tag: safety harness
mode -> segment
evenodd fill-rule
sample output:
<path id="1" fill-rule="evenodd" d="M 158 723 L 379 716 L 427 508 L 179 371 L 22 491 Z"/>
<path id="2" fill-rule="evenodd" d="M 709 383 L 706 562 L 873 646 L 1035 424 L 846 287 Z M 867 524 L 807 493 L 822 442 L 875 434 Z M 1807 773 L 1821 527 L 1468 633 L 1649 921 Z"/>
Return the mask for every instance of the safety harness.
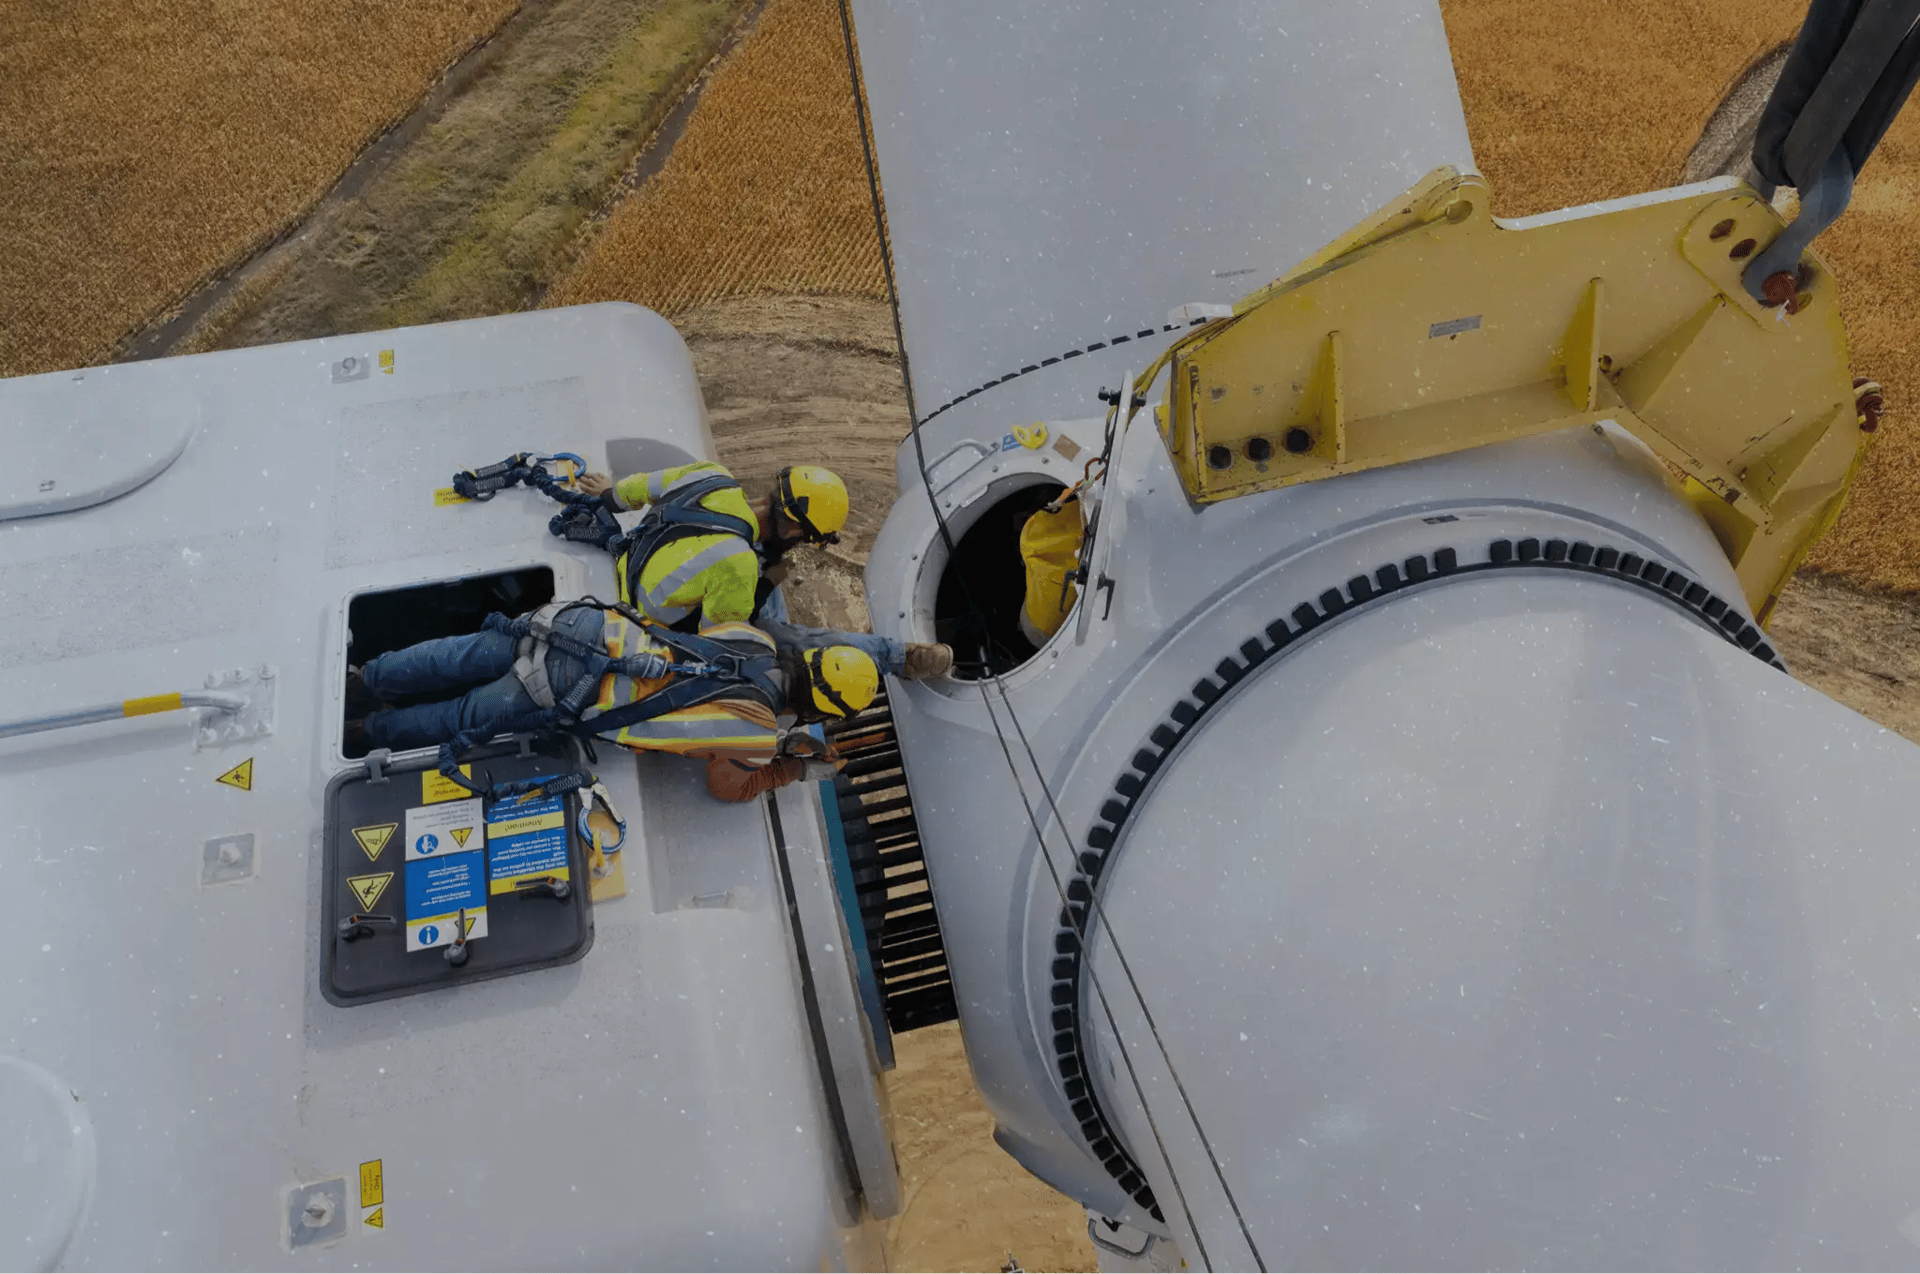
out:
<path id="1" fill-rule="evenodd" d="M 699 535 L 721 534 L 738 538 L 757 551 L 757 530 L 746 519 L 709 509 L 700 502 L 707 496 L 728 489 L 740 489 L 740 484 L 731 476 L 714 474 L 689 482 L 649 505 L 645 516 L 633 529 L 604 546 L 616 557 L 616 570 L 623 571 L 628 598 L 642 597 L 641 573 L 648 561 L 661 549 L 681 539 Z"/>
<path id="2" fill-rule="evenodd" d="M 611 498 L 570 490 L 543 467 L 548 460 L 566 460 L 576 465 L 576 473 L 586 471 L 583 459 L 568 452 L 545 456 L 523 451 L 491 466 L 456 473 L 451 481 L 456 494 L 483 503 L 510 486 L 526 485 L 567 506 L 549 521 L 549 532 L 560 539 L 596 545 L 614 556 L 629 598 L 641 597 L 640 574 L 659 549 L 688 536 L 717 534 L 739 538 L 769 565 L 779 556 L 762 548 L 754 526 L 746 519 L 707 508 L 700 502 L 718 491 L 741 488 L 736 478 L 717 473 L 690 482 L 649 505 L 643 519 L 629 532 L 620 530 Z M 820 536 L 804 514 L 795 519 L 811 540 L 837 543 L 837 536 Z M 763 580 L 755 600 L 755 616 L 773 587 Z M 790 480 L 782 474 L 782 494 L 790 507 L 793 502 Z M 696 613 L 681 621 L 681 628 L 697 627 Z"/>
<path id="3" fill-rule="evenodd" d="M 778 714 L 786 705 L 775 652 L 742 653 L 719 639 L 665 630 L 650 624 L 629 606 L 588 598 L 546 605 L 530 615 L 509 619 L 497 613 L 488 615 L 481 627 L 518 638 L 514 670 L 537 708 L 508 724 L 506 732 L 539 734 L 563 731 L 587 738 L 604 735 L 674 712 L 725 698 L 755 702 Z M 614 658 L 602 646 L 585 643 L 554 629 L 554 623 L 565 611 L 584 607 L 614 612 L 639 625 L 677 656 L 673 661 L 651 652 Z M 671 676 L 672 682 L 655 693 L 586 717 L 604 677 L 611 672 L 641 681 Z M 440 746 L 439 773 L 477 795 L 484 792 L 459 772 L 458 755 L 483 740 L 480 731 L 465 731 Z M 587 669 L 563 694 L 557 694 L 546 673 L 546 654 L 554 647 L 581 660 Z"/>

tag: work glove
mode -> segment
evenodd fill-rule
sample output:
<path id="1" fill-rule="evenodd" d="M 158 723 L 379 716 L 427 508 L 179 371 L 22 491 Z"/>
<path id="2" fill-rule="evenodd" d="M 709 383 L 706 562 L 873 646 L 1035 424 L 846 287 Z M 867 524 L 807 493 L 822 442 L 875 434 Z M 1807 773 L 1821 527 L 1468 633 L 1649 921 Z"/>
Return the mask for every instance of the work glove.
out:
<path id="1" fill-rule="evenodd" d="M 846 763 L 842 760 L 829 760 L 824 758 L 808 757 L 799 759 L 803 778 L 811 780 L 831 780 Z"/>

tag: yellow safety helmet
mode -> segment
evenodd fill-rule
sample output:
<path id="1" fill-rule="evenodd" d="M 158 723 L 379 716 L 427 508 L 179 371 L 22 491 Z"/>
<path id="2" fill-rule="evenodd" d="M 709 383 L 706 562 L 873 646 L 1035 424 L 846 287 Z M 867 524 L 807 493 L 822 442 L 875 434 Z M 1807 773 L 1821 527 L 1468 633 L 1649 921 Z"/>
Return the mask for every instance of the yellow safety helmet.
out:
<path id="1" fill-rule="evenodd" d="M 775 503 L 778 510 L 801 528 L 810 543 L 838 543 L 837 533 L 846 523 L 850 504 L 848 492 L 842 480 L 830 470 L 818 466 L 802 465 L 783 469 L 777 477 Z"/>
<path id="2" fill-rule="evenodd" d="M 841 718 L 850 717 L 867 707 L 877 695 L 879 684 L 879 671 L 873 659 L 864 651 L 848 645 L 810 648 L 804 654 L 814 705 L 828 715 Z"/>

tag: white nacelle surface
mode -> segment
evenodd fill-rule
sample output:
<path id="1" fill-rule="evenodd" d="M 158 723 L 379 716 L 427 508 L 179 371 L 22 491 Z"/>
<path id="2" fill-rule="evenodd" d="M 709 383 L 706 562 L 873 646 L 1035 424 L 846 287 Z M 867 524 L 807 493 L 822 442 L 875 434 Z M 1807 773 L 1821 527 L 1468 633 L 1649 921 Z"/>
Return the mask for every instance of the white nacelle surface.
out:
<path id="1" fill-rule="evenodd" d="M 819 1267 L 877 1260 L 827 1107 L 763 802 L 731 807 L 708 798 L 696 763 L 602 751 L 597 769 L 629 821 L 626 897 L 597 907 L 594 947 L 571 965 L 342 1009 L 321 998 L 317 930 L 323 789 L 348 763 L 339 751 L 349 595 L 544 563 L 560 596 L 613 594 L 606 556 L 547 535 L 553 503 L 520 489 L 485 504 L 435 504 L 454 472 L 524 450 L 575 450 L 602 468 L 608 440 L 641 439 L 659 463 L 712 455 L 700 394 L 685 347 L 663 319 L 615 304 L 0 381 L 7 453 L 57 458 L 0 512 L 33 513 L 41 482 L 89 494 L 74 511 L 0 521 L 0 718 L 200 687 L 211 673 L 276 670 L 271 735 L 199 748 L 192 713 L 179 711 L 0 741 L 0 854 L 12 886 L 0 962 L 0 1128 L 25 1129 L 25 1158 L 0 1166 L 0 1265 L 130 1268 Z M 340 1191 L 339 1237 L 289 1250 L 289 1210 L 317 1189 Z M 818 802 L 782 795 L 786 840 L 794 855 L 821 854 Z M 207 842 L 251 835 L 254 855 L 237 879 L 202 884 Z M 381 1161 L 380 1228 L 360 1204 L 360 1165 Z M 829 942 L 812 967 L 838 977 L 846 956 Z M 215 780 L 251 758 L 251 791 Z"/>

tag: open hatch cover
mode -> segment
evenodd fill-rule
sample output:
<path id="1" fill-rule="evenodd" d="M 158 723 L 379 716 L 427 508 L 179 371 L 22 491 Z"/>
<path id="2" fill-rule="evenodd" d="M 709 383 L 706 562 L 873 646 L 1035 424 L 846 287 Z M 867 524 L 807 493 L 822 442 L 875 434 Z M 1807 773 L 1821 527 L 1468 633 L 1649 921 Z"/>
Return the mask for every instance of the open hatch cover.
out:
<path id="1" fill-rule="evenodd" d="M 336 778 L 326 790 L 321 990 L 330 1003 L 346 1006 L 577 961 L 590 949 L 593 933 L 583 849 L 575 830 L 578 794 L 483 800 L 441 776 L 426 757 L 387 768 L 361 767 Z M 581 762 L 572 740 L 549 739 L 480 749 L 464 768 L 478 786 L 568 774 Z"/>

